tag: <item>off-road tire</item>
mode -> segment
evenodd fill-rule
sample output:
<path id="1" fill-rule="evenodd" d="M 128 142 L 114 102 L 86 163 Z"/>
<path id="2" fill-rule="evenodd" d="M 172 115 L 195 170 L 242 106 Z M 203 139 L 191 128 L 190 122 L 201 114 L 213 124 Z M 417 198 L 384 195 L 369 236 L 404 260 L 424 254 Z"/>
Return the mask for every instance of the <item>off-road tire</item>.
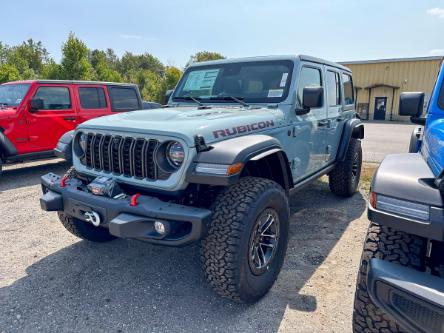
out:
<path id="1" fill-rule="evenodd" d="M 251 303 L 257 301 L 267 293 L 277 278 L 283 263 L 288 243 L 289 211 L 288 198 L 283 188 L 275 182 L 267 179 L 248 177 L 241 179 L 238 183 L 227 188 L 217 197 L 213 205 L 213 217 L 206 237 L 201 243 L 201 257 L 204 271 L 208 282 L 217 293 L 226 298 L 242 303 Z M 255 228 L 258 217 L 270 208 L 277 212 L 279 227 L 279 237 L 274 255 L 263 275 L 254 275 L 250 266 L 249 262 L 250 244 L 250 238 L 257 229 Z"/>
<path id="2" fill-rule="evenodd" d="M 353 333 L 370 332 L 377 332 L 394 333 L 405 331 L 398 324 L 393 321 L 379 308 L 373 303 L 368 294 L 367 287 L 367 269 L 369 262 L 372 258 L 378 258 L 422 271 L 425 270 L 426 242 L 423 238 L 403 232 L 392 229 L 375 223 L 371 223 L 366 237 L 357 279 L 353 316 Z"/>
<path id="3" fill-rule="evenodd" d="M 94 242 L 107 242 L 116 239 L 116 237 L 110 234 L 106 228 L 100 227 L 96 227 L 89 223 L 67 215 L 59 211 L 58 215 L 61 222 L 64 227 L 72 234 L 82 239 Z M 64 176 L 70 178 L 76 177 L 78 172 L 72 166 L 65 174 Z"/>
<path id="4" fill-rule="evenodd" d="M 345 160 L 338 163 L 335 167 L 329 174 L 329 186 L 331 191 L 338 196 L 346 197 L 350 197 L 357 191 L 361 172 L 362 160 L 362 154 L 361 141 L 357 139 L 351 138 L 346 155 Z"/>

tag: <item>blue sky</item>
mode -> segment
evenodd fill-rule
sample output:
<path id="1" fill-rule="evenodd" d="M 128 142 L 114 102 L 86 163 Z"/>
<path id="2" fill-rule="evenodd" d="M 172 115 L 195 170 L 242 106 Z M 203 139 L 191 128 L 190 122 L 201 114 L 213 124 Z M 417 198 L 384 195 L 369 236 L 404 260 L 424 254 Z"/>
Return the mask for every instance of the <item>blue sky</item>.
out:
<path id="1" fill-rule="evenodd" d="M 168 0 L 160 1 L 138 0 L 78 0 L 74 1 L 40 0 L 36 1 L 1 1 L 2 27 L 0 34 L 0 41 L 13 45 L 31 37 L 42 41 L 55 60 L 60 60 L 60 47 L 70 31 L 86 42 L 89 48 L 113 48 L 119 56 L 125 51 L 137 53 L 148 52 L 158 57 L 165 63 L 182 67 L 193 53 L 202 50 L 218 51 L 229 57 L 236 57 L 277 54 L 308 54 L 336 61 L 436 55 L 444 55 L 444 1 L 382 0 L 363 1 L 355 0 L 312 0 L 308 1 L 294 0 L 218 0 Z"/>

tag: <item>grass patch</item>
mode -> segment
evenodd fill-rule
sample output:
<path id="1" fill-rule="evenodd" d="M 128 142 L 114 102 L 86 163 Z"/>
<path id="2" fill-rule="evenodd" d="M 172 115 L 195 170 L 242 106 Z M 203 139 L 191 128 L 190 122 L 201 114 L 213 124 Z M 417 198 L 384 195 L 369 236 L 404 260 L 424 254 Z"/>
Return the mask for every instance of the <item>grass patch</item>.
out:
<path id="1" fill-rule="evenodd" d="M 379 165 L 378 163 L 368 163 L 364 162 L 362 166 L 361 172 L 360 183 L 360 188 L 365 191 L 368 192 L 370 189 L 371 182 L 374 174 Z"/>

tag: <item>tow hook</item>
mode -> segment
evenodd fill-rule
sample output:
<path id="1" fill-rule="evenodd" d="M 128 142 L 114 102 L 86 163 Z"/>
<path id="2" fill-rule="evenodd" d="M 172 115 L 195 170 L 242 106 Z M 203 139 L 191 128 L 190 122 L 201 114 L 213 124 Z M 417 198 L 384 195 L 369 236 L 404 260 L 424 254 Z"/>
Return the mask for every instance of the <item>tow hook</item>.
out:
<path id="1" fill-rule="evenodd" d="M 97 227 L 100 225 L 101 221 L 100 217 L 98 213 L 94 211 L 90 211 L 89 213 L 88 211 L 84 213 L 85 219 L 86 221 L 91 223 L 92 224 L 96 227 Z"/>

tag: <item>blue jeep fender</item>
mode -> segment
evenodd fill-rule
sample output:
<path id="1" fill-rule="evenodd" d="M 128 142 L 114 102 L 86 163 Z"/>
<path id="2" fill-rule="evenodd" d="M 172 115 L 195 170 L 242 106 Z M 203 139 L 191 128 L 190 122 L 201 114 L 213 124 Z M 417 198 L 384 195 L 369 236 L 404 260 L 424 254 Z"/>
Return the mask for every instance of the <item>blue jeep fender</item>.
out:
<path id="1" fill-rule="evenodd" d="M 340 162 L 344 161 L 346 156 L 350 141 L 352 138 L 359 139 L 364 139 L 364 125 L 361 120 L 357 118 L 353 118 L 348 120 L 344 125 L 340 143 L 338 150 L 337 157 L 337 161 Z"/>
<path id="2" fill-rule="evenodd" d="M 58 157 L 64 159 L 69 162 L 72 163 L 72 142 L 74 135 L 75 130 L 71 130 L 62 135 L 58 142 L 56 147 L 54 150 L 54 154 Z"/>
<path id="3" fill-rule="evenodd" d="M 293 187 L 293 181 L 287 157 L 278 140 L 272 137 L 265 135 L 249 135 L 222 141 L 211 145 L 211 149 L 198 153 L 187 172 L 187 181 L 190 183 L 227 186 L 236 183 L 242 174 L 267 178 L 276 181 L 287 191 Z M 243 163 L 242 171 L 230 176 L 200 173 L 195 170 L 198 163 L 225 165 L 232 165 L 238 163 Z"/>

